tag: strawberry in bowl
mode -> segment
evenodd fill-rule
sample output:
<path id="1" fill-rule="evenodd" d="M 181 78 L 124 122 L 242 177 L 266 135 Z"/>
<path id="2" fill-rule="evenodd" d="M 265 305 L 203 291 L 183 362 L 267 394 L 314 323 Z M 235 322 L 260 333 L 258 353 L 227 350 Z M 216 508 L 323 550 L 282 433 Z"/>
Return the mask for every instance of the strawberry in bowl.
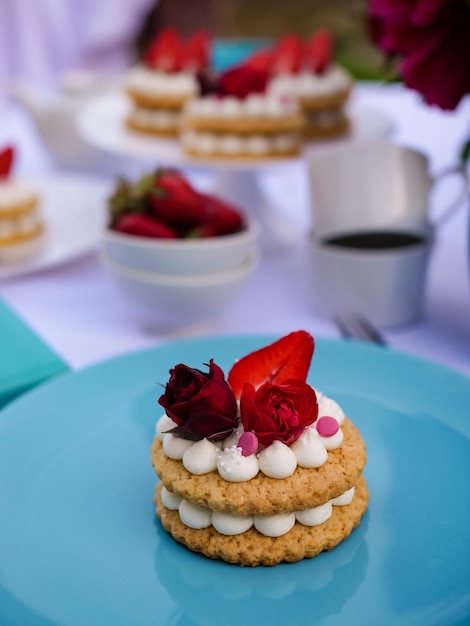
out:
<path id="1" fill-rule="evenodd" d="M 240 210 L 218 197 L 197 191 L 180 171 L 169 168 L 162 168 L 143 176 L 133 183 L 125 179 L 119 179 L 108 201 L 108 224 L 103 235 L 103 250 L 115 261 L 134 269 L 171 275 L 196 275 L 222 272 L 238 266 L 258 252 L 259 227 Z"/>

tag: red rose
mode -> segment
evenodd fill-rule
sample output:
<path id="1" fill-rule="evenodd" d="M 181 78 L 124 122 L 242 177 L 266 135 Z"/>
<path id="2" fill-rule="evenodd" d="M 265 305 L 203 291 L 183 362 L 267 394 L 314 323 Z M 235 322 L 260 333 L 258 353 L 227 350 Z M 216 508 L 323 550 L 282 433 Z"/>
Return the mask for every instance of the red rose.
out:
<path id="1" fill-rule="evenodd" d="M 369 25 L 373 42 L 388 55 L 397 55 L 400 60 L 400 71 L 406 85 L 422 94 L 427 103 L 449 110 L 455 109 L 462 97 L 470 91 L 470 6 L 467 0 L 370 0 L 368 10 Z"/>
<path id="2" fill-rule="evenodd" d="M 240 402 L 241 421 L 246 432 L 254 432 L 261 444 L 270 445 L 273 441 L 278 440 L 286 444 L 292 443 L 303 433 L 305 429 L 315 421 L 318 415 L 318 406 L 315 391 L 305 382 L 295 379 L 290 379 L 281 384 L 264 383 L 256 390 L 252 384 L 246 382 L 243 387 Z"/>
<path id="3" fill-rule="evenodd" d="M 165 388 L 165 392 L 158 400 L 159 404 L 165 409 L 167 414 L 178 426 L 171 431 L 175 436 L 192 440 L 199 440 L 205 438 L 215 441 L 223 439 L 229 435 L 237 425 L 237 402 L 233 392 L 225 380 L 223 372 L 211 359 L 209 365 L 209 370 L 207 374 L 196 369 L 190 368 L 183 364 L 179 364 L 170 370 L 170 379 Z"/>
<path id="4" fill-rule="evenodd" d="M 220 76 L 218 83 L 218 91 L 221 95 L 228 96 L 230 95 L 239 98 L 244 98 L 253 93 L 263 93 L 266 88 L 268 80 L 268 74 L 267 70 L 261 68 L 245 66 L 239 66 L 228 70 Z"/>

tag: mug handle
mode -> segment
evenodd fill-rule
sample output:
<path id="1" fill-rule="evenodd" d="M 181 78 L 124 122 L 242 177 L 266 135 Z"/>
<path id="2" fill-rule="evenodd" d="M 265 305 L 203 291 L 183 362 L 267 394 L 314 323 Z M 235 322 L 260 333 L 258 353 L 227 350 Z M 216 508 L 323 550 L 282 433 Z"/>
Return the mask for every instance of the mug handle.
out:
<path id="1" fill-rule="evenodd" d="M 434 220 L 434 225 L 437 226 L 441 225 L 447 221 L 460 207 L 468 196 L 470 189 L 470 182 L 469 175 L 464 165 L 456 165 L 443 170 L 432 178 L 432 187 L 443 180 L 448 176 L 457 174 L 461 175 L 463 185 L 457 196 Z"/>

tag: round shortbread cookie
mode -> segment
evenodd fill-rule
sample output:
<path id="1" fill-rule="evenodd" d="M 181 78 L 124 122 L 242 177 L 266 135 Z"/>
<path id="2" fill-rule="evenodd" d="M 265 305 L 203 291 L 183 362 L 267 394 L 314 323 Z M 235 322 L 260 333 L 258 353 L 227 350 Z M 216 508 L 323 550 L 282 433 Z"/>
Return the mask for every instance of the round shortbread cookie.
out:
<path id="1" fill-rule="evenodd" d="M 349 120 L 345 115 L 334 123 L 324 125 L 317 125 L 313 124 L 306 127 L 304 134 L 306 139 L 326 139 L 346 134 L 350 131 L 351 125 Z"/>
<path id="2" fill-rule="evenodd" d="M 177 511 L 168 510 L 163 504 L 160 497 L 161 483 L 157 485 L 155 499 L 157 513 L 165 530 L 169 532 L 175 540 L 187 546 L 190 550 L 202 553 L 208 557 L 242 565 L 255 566 L 259 565 L 274 566 L 283 561 L 294 562 L 306 558 L 313 558 L 321 552 L 333 548 L 346 538 L 359 523 L 368 506 L 369 494 L 365 478 L 361 476 L 355 486 L 355 495 L 350 505 L 334 507 L 331 517 L 321 525 L 309 527 L 296 522 L 290 531 L 279 537 L 267 537 L 261 534 L 253 527 L 239 535 L 222 535 L 212 527 L 197 530 L 189 528 L 182 522 Z"/>
<path id="3" fill-rule="evenodd" d="M 340 107 L 347 101 L 351 93 L 351 87 L 348 87 L 331 94 L 319 95 L 312 97 L 304 97 L 300 96 L 298 97 L 300 105 L 308 112 L 321 111 L 327 109 Z"/>
<path id="4" fill-rule="evenodd" d="M 172 109 L 177 110 L 182 109 L 185 104 L 193 96 L 187 96 L 164 94 L 146 93 L 128 88 L 126 90 L 127 94 L 137 106 L 148 108 L 155 108 Z"/>
<path id="5" fill-rule="evenodd" d="M 6 206 L 0 206 L 0 219 L 11 219 L 18 218 L 33 212 L 36 208 L 39 202 L 39 198 L 33 195 L 26 200 L 19 202 L 9 204 Z"/>
<path id="6" fill-rule="evenodd" d="M 168 137 L 176 137 L 179 132 L 179 124 L 172 125 L 165 127 L 159 127 L 153 126 L 146 124 L 142 124 L 137 121 L 130 115 L 126 120 L 126 124 L 129 129 L 136 132 L 147 134 L 155 136 Z"/>
<path id="7" fill-rule="evenodd" d="M 269 515 L 306 509 L 316 507 L 340 495 L 352 487 L 361 475 L 367 460 L 366 446 L 358 430 L 347 417 L 342 426 L 344 440 L 339 448 L 328 452 L 328 460 L 320 468 L 308 469 L 297 467 L 292 475 L 284 479 L 274 479 L 260 473 L 249 481 L 239 483 L 226 481 L 215 471 L 202 475 L 195 475 L 186 470 L 181 461 L 169 458 L 163 450 L 161 442 L 156 436 L 151 448 L 151 459 L 153 467 L 167 489 L 186 499 L 215 511 L 221 511 L 241 515 Z"/>
<path id="8" fill-rule="evenodd" d="M 305 125 L 305 120 L 303 116 L 298 114 L 282 117 L 255 117 L 251 118 L 245 117 L 236 117 L 228 119 L 224 117 L 211 116 L 210 118 L 206 117 L 197 117 L 183 113 L 181 121 L 182 130 L 193 130 L 202 132 L 219 133 L 241 135 L 250 135 L 254 134 L 267 135 L 302 131 Z"/>
<path id="9" fill-rule="evenodd" d="M 230 154 L 219 152 L 200 152 L 185 147 L 185 151 L 188 156 L 201 159 L 219 159 L 247 161 L 259 161 L 261 159 L 273 160 L 298 156 L 302 150 L 300 144 L 299 147 L 295 149 L 280 151 L 258 155 L 241 152 L 234 154 Z"/>

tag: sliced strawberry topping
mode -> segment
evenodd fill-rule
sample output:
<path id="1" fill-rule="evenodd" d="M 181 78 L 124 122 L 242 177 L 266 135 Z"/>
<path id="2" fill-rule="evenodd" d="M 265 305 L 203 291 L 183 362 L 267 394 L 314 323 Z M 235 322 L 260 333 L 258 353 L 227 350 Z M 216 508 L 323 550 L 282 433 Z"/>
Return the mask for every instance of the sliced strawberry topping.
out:
<path id="1" fill-rule="evenodd" d="M 205 203 L 202 197 L 178 171 L 169 169 L 157 172 L 149 198 L 151 209 L 153 214 L 156 218 L 168 223 L 173 226 L 178 226 L 186 228 L 190 228 L 201 223 L 204 219 L 206 214 Z"/>
<path id="2" fill-rule="evenodd" d="M 181 62 L 182 69 L 196 73 L 200 72 L 208 67 L 210 59 L 209 42 L 209 36 L 207 32 L 203 31 L 194 34 L 182 45 Z"/>
<path id="3" fill-rule="evenodd" d="M 268 80 L 268 71 L 258 68 L 241 65 L 225 71 L 220 77 L 218 83 L 218 90 L 221 95 L 226 96 L 231 95 L 242 99 L 253 93 L 263 93 L 266 88 Z"/>
<path id="4" fill-rule="evenodd" d="M 333 53 L 333 44 L 331 35 L 328 31 L 322 30 L 316 32 L 304 47 L 304 52 L 302 62 L 304 67 L 312 70 L 316 73 L 321 74 L 327 69 L 331 62 Z"/>
<path id="5" fill-rule="evenodd" d="M 244 383 L 251 383 L 256 389 L 264 383 L 269 382 L 275 384 L 281 384 L 289 379 L 297 379 L 305 382 L 307 377 L 314 349 L 314 339 L 307 331 L 295 331 L 266 346 L 243 357 L 233 365 L 228 375 L 227 379 L 236 397 L 240 398 Z"/>
<path id="6" fill-rule="evenodd" d="M 7 179 L 11 171 L 15 154 L 15 150 L 13 146 L 8 146 L 0 152 L 0 179 Z"/>
<path id="7" fill-rule="evenodd" d="M 158 238 L 176 238 L 177 236 L 176 232 L 168 226 L 146 215 L 137 213 L 127 213 L 119 217 L 114 226 L 114 230 L 123 233 L 145 237 Z"/>
<path id="8" fill-rule="evenodd" d="M 148 48 L 144 57 L 144 62 L 149 68 L 156 69 L 166 72 L 175 72 L 181 69 L 182 51 L 182 44 L 178 32 L 172 28 L 166 28 L 158 33 Z"/>
<path id="9" fill-rule="evenodd" d="M 274 48 L 269 48 L 267 49 L 263 49 L 256 52 L 244 60 L 243 65 L 249 67 L 261 70 L 269 73 L 271 71 L 271 67 L 275 57 Z"/>
<path id="10" fill-rule="evenodd" d="M 271 69 L 274 74 L 287 73 L 296 73 L 299 71 L 303 54 L 303 45 L 301 40 L 296 34 L 288 34 L 281 39 L 275 48 Z"/>

